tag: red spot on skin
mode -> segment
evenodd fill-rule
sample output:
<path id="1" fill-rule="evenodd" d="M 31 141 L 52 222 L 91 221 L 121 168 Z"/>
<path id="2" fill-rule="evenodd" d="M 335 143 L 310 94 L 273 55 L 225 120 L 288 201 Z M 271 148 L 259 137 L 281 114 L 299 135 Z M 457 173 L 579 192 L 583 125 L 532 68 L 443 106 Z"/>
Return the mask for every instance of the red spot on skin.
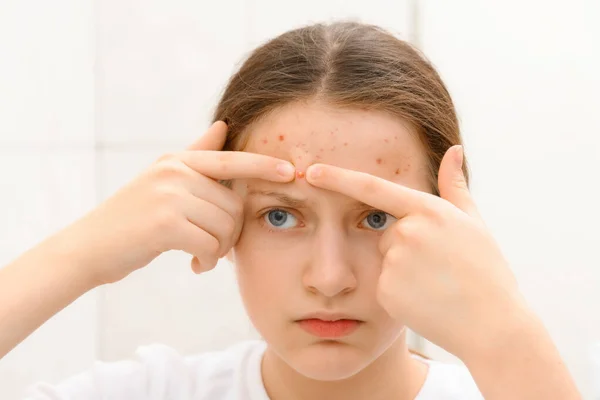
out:
<path id="1" fill-rule="evenodd" d="M 317 160 L 321 160 L 323 158 L 319 155 L 315 155 L 317 156 L 315 157 Z"/>
<path id="2" fill-rule="evenodd" d="M 323 152 L 325 150 L 322 148 L 318 151 Z"/>
<path id="3" fill-rule="evenodd" d="M 296 175 L 298 179 L 300 179 L 304 178 L 305 174 L 305 172 L 301 171 L 297 171 Z"/>
<path id="4" fill-rule="evenodd" d="M 385 139 L 384 140 L 385 143 L 389 143 L 389 141 L 387 138 Z"/>
<path id="5" fill-rule="evenodd" d="M 382 160 L 383 159 L 379 158 L 376 160 L 377 164 L 382 164 Z"/>
<path id="6" fill-rule="evenodd" d="M 334 135 L 334 131 L 331 131 L 330 134 L 333 135 Z"/>
<path id="7" fill-rule="evenodd" d="M 332 148 L 331 146 L 331 151 L 334 151 L 336 147 L 334 145 Z"/>
<path id="8" fill-rule="evenodd" d="M 410 164 L 407 164 L 407 165 L 404 169 L 405 172 L 408 172 L 410 169 Z"/>
<path id="9" fill-rule="evenodd" d="M 347 146 L 349 144 L 346 142 L 344 142 L 344 146 Z"/>
<path id="10" fill-rule="evenodd" d="M 267 144 L 268 142 L 268 140 L 267 139 L 263 139 L 262 142 L 263 144 Z"/>
<path id="11" fill-rule="evenodd" d="M 302 158 L 301 154 L 299 157 L 298 155 L 298 159 L 301 160 Z"/>
<path id="12" fill-rule="evenodd" d="M 399 138 L 396 136 L 394 136 L 394 139 L 397 140 Z"/>
<path id="13" fill-rule="evenodd" d="M 395 174 L 398 175 L 399 175 L 400 171 L 400 169 L 396 169 Z"/>
<path id="14" fill-rule="evenodd" d="M 279 135 L 279 141 L 284 141 L 284 135 Z"/>

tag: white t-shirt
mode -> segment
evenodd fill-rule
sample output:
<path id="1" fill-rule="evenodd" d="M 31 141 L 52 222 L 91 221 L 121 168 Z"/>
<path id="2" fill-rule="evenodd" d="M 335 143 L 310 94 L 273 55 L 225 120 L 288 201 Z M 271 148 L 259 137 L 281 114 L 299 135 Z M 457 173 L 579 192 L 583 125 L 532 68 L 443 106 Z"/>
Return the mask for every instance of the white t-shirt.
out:
<path id="1" fill-rule="evenodd" d="M 32 387 L 27 394 L 27 400 L 140 400 L 270 400 L 262 383 L 260 368 L 262 357 L 266 348 L 266 343 L 262 341 L 244 341 L 223 351 L 204 353 L 194 356 L 183 357 L 172 348 L 162 345 L 155 345 L 139 348 L 137 352 L 138 360 L 111 363 L 97 362 L 91 370 L 75 376 L 55 386 L 40 383 Z M 479 400 L 483 399 L 467 369 L 461 366 L 425 360 L 430 368 L 424 384 L 415 400 Z"/>

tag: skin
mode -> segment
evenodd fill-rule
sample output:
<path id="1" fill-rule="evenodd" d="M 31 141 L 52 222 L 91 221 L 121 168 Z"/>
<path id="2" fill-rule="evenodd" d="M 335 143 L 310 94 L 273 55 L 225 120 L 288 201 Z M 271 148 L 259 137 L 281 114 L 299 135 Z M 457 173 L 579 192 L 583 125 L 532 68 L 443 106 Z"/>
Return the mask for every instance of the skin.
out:
<path id="1" fill-rule="evenodd" d="M 307 168 L 316 161 L 369 173 L 419 190 L 428 190 L 426 159 L 417 139 L 402 121 L 384 114 L 334 109 L 323 104 L 299 103 L 283 108 L 263 119 L 247 132 L 250 139 L 244 151 L 284 159 L 294 164 L 298 171 L 295 181 L 283 184 L 251 179 L 234 181 L 232 188 L 244 199 L 245 209 L 244 229 L 233 252 L 240 290 L 249 316 L 269 345 L 263 364 L 263 374 L 267 389 L 273 398 L 299 399 L 310 398 L 373 398 L 415 398 L 426 376 L 426 365 L 411 358 L 407 349 L 402 321 L 392 318 L 376 300 L 376 291 L 381 270 L 382 256 L 377 247 L 384 231 L 371 228 L 364 219 L 376 209 L 345 195 L 317 188 L 302 179 Z M 337 341 L 326 341 L 308 334 L 294 322 L 306 314 L 318 311 L 340 312 L 362 321 L 360 328 L 350 336 Z M 290 228 L 278 229 L 265 221 L 265 212 L 278 208 L 289 212 Z"/>
<path id="2" fill-rule="evenodd" d="M 381 114 L 332 109 L 323 104 L 298 104 L 270 115 L 271 125 L 256 126 L 246 152 L 221 152 L 227 127 L 219 121 L 186 151 L 161 158 L 133 181 L 86 216 L 42 242 L 0 270 L 0 358 L 61 309 L 94 287 L 122 279 L 164 252 L 177 248 L 193 255 L 192 268 L 197 274 L 213 268 L 217 260 L 231 249 L 237 264 L 240 287 L 249 315 L 270 344 L 262 364 L 264 384 L 274 400 L 305 398 L 413 398 L 426 375 L 422 365 L 409 358 L 401 329 L 405 324 L 464 360 L 486 399 L 577 399 L 581 398 L 545 329 L 521 298 L 505 260 L 479 217 L 460 171 L 461 147 L 449 149 L 439 170 L 441 199 L 427 193 L 423 155 L 403 122 Z M 324 344 L 297 330 L 294 321 L 305 313 L 335 308 L 365 321 L 353 335 L 334 343 Z M 249 194 L 268 187 L 306 198 L 306 205 L 292 207 L 302 224 L 286 233 L 265 231 L 255 210 L 271 206 L 274 199 L 257 199 Z M 383 233 L 364 228 L 359 210 L 384 210 L 392 222 Z M 215 181 L 233 180 L 233 190 L 226 189 Z"/>

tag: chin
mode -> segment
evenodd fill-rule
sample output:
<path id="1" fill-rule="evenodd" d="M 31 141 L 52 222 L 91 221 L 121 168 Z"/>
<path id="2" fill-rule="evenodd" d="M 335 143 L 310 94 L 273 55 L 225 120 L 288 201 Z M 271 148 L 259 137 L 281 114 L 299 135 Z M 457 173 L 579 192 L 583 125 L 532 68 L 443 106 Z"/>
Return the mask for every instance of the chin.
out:
<path id="1" fill-rule="evenodd" d="M 372 354 L 368 354 L 349 344 L 337 341 L 329 341 L 323 340 L 294 351 L 284 357 L 286 363 L 298 373 L 310 379 L 321 381 L 334 381 L 343 380 L 351 377 L 361 371 L 374 361 L 376 355 Z"/>

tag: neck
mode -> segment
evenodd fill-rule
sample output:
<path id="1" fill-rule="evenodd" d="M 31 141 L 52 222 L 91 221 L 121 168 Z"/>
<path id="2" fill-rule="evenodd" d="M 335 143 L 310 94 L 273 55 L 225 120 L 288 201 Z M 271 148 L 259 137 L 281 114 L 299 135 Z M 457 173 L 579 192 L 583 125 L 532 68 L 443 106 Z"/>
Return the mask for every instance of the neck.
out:
<path id="1" fill-rule="evenodd" d="M 341 399 L 350 400 L 367 398 L 373 400 L 385 399 L 406 400 L 411 400 L 415 398 L 423 384 L 427 373 L 427 366 L 422 362 L 413 358 L 407 347 L 404 332 L 390 348 L 368 366 L 353 376 L 343 380 L 335 381 L 320 381 L 308 378 L 294 370 L 268 347 L 265 353 L 261 367 L 264 385 L 271 400 L 302 400 Z"/>

